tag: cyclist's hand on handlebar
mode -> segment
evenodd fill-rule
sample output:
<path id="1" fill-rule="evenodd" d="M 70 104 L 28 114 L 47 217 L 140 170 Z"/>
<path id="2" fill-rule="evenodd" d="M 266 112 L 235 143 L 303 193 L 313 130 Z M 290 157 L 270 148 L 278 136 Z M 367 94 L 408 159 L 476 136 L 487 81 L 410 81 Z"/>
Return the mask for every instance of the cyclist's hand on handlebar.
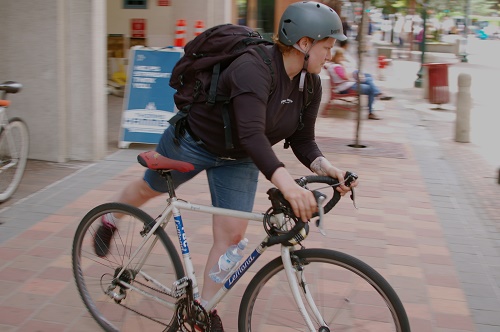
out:
<path id="1" fill-rule="evenodd" d="M 345 185 L 346 172 L 334 166 L 324 157 L 320 156 L 313 161 L 310 166 L 311 170 L 320 176 L 326 176 L 339 180 L 340 185 L 335 188 L 342 196 L 351 191 L 350 187 L 352 188 L 357 186 L 357 176 L 353 181 L 349 180 L 350 185 Z"/>
<path id="2" fill-rule="evenodd" d="M 329 177 L 335 178 L 339 181 L 340 185 L 336 187 L 336 190 L 343 196 L 351 191 L 351 188 L 355 188 L 358 184 L 358 180 L 356 179 L 350 183 L 350 186 L 348 186 L 344 183 L 346 175 L 347 172 L 333 166 L 329 168 L 327 172 Z"/>
<path id="3" fill-rule="evenodd" d="M 271 179 L 272 182 L 281 192 L 290 205 L 295 215 L 305 222 L 312 218 L 313 214 L 317 211 L 317 203 L 312 192 L 298 185 L 288 172 L 284 167 L 281 167 L 276 170 Z"/>
<path id="4" fill-rule="evenodd" d="M 292 208 L 295 215 L 299 217 L 302 221 L 306 222 L 311 219 L 314 213 L 318 211 L 317 202 L 313 193 L 308 190 L 303 188 L 296 184 L 282 191 L 285 198 L 289 203 Z"/>

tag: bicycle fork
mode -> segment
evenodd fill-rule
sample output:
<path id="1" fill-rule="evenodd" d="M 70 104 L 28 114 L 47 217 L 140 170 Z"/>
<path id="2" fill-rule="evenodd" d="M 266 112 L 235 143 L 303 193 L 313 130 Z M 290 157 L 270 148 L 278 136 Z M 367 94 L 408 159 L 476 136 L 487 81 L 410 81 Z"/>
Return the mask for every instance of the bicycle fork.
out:
<path id="1" fill-rule="evenodd" d="M 308 305 L 316 319 L 325 328 L 327 325 L 317 307 L 310 291 L 303 272 L 300 268 L 300 264 L 295 264 L 299 267 L 294 267 L 293 262 L 294 258 L 291 257 L 290 250 L 291 247 L 285 246 L 281 246 L 281 255 L 287 277 L 291 290 L 293 296 L 300 312 L 310 331 L 312 332 L 317 331 L 315 328 L 310 316 L 306 309 L 304 302 L 300 294 L 303 293 Z"/>
<path id="2" fill-rule="evenodd" d="M 18 162 L 19 158 L 19 154 L 16 148 L 15 149 L 15 144 L 10 131 L 8 127 L 9 122 L 5 112 L 5 108 L 0 107 L 0 124 L 1 130 L 5 131 L 5 138 L 6 138 L 9 155 L 11 159 L 7 165 L 3 165 L 3 161 L 0 169 L 0 173 L 9 169 L 10 168 L 15 166 Z M 0 151 L 1 153 L 6 151 Z"/>

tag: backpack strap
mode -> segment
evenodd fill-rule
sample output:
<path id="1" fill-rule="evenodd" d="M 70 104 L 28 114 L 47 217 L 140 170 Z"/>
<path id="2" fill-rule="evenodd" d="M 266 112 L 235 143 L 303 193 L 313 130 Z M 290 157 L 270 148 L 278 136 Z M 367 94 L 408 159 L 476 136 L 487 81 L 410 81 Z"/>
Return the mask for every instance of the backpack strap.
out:
<path id="1" fill-rule="evenodd" d="M 313 85 L 312 78 L 311 74 L 307 73 L 306 76 L 306 92 L 303 93 L 303 101 L 304 99 L 303 105 L 300 111 L 299 118 L 299 123 L 297 129 L 298 130 L 302 130 L 304 126 L 303 120 L 303 116 L 304 112 L 308 107 L 311 104 L 314 90 Z M 284 144 L 284 149 L 288 149 L 290 146 L 290 138 L 286 138 Z"/>
<path id="2" fill-rule="evenodd" d="M 225 143 L 226 149 L 233 149 L 234 145 L 232 139 L 232 134 L 230 118 L 229 111 L 229 107 L 230 101 L 228 100 L 223 103 L 222 108 L 222 115 L 224 127 L 225 137 Z"/>
<path id="3" fill-rule="evenodd" d="M 178 140 L 183 134 L 184 127 L 187 120 L 188 113 L 190 107 L 188 106 L 184 109 L 180 110 L 172 117 L 167 121 L 175 128 L 175 132 L 174 141 L 176 145 L 180 145 Z"/>
<path id="4" fill-rule="evenodd" d="M 264 62 L 269 68 L 271 75 L 271 89 L 269 93 L 270 95 L 274 91 L 275 85 L 274 78 L 275 74 L 274 73 L 274 69 L 272 65 L 272 62 L 266 51 L 263 50 L 262 47 L 258 46 L 254 48 L 255 49 L 259 55 L 260 55 Z"/>
<path id="5" fill-rule="evenodd" d="M 207 103 L 211 105 L 214 105 L 216 101 L 217 95 L 217 87 L 220 74 L 220 70 L 221 64 L 220 62 L 213 66 L 213 68 L 212 75 L 209 92 L 207 99 Z"/>

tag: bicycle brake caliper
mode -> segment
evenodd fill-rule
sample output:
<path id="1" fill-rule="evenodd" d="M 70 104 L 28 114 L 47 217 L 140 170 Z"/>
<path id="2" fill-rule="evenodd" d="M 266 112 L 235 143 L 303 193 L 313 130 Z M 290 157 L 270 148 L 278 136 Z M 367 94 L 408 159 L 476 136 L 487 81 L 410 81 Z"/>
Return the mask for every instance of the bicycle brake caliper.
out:
<path id="1" fill-rule="evenodd" d="M 292 254 L 290 257 L 293 265 L 297 272 L 296 273 L 299 280 L 298 281 L 300 286 L 303 290 L 305 293 L 305 284 L 303 278 L 303 273 L 302 275 L 303 269 L 304 263 L 305 261 L 301 259 L 296 255 Z"/>
<path id="2" fill-rule="evenodd" d="M 186 294 L 186 290 L 189 284 L 188 281 L 189 280 L 188 277 L 184 277 L 174 282 L 172 288 L 172 296 L 175 296 L 173 297 L 178 298 Z"/>

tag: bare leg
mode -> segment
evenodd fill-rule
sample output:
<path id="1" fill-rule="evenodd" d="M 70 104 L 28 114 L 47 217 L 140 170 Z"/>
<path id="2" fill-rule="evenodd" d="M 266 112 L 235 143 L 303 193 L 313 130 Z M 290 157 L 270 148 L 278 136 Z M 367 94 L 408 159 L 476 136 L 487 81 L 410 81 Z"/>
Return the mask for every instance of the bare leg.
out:
<path id="1" fill-rule="evenodd" d="M 204 273 L 204 284 L 202 292 L 202 299 L 209 301 L 208 300 L 217 292 L 221 285 L 214 282 L 208 275 L 211 268 L 217 263 L 219 258 L 227 249 L 230 245 L 237 244 L 244 236 L 249 221 L 232 217 L 213 215 L 213 238 L 214 240 L 213 245 L 209 253 Z"/>
<path id="2" fill-rule="evenodd" d="M 106 256 L 109 252 L 109 247 L 113 236 L 119 224 L 119 219 L 124 215 L 120 213 L 108 213 L 100 218 L 102 223 L 95 233 L 94 240 L 94 246 L 96 254 L 101 257 Z M 114 200 L 123 203 L 138 207 L 150 199 L 162 194 L 151 189 L 147 183 L 142 179 L 138 179 L 128 184 L 123 191 L 120 192 Z"/>
<path id="3" fill-rule="evenodd" d="M 114 201 L 131 205 L 137 207 L 141 206 L 149 200 L 153 198 L 162 194 L 150 188 L 148 184 L 141 178 L 129 183 L 114 199 Z M 116 221 L 123 216 L 119 214 L 113 214 L 110 219 Z"/>
<path id="4" fill-rule="evenodd" d="M 123 203 L 138 207 L 142 205 L 151 199 L 162 194 L 162 193 L 153 190 L 149 186 L 142 178 L 135 180 L 127 185 L 124 190 L 121 191 L 117 198 L 117 201 Z"/>

